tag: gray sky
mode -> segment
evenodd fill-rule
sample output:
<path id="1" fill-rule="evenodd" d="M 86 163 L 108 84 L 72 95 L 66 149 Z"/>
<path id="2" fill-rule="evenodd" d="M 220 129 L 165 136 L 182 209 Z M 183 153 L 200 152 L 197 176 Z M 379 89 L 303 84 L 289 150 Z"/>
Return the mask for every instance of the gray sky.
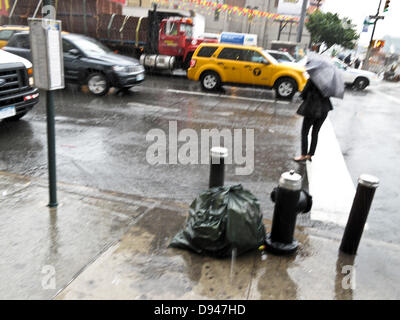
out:
<path id="1" fill-rule="evenodd" d="M 351 18 L 353 23 L 357 25 L 358 32 L 361 32 L 364 19 L 370 15 L 375 15 L 379 4 L 379 0 L 326 0 L 321 10 L 326 11 L 338 13 L 340 17 L 347 17 Z M 386 0 L 382 0 L 380 14 L 385 16 L 385 20 L 379 20 L 374 35 L 374 39 L 379 39 L 385 35 L 388 35 L 396 37 L 400 37 L 400 0 L 391 0 L 388 12 L 384 13 L 383 12 L 384 5 Z M 362 33 L 360 39 L 360 43 L 365 44 L 369 42 L 372 33 L 373 25 L 370 25 L 368 33 Z"/>

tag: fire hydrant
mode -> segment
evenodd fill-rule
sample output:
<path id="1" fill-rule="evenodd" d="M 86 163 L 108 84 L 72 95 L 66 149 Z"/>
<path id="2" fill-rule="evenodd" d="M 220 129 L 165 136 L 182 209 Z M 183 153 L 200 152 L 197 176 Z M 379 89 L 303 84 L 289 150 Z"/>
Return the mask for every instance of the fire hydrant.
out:
<path id="1" fill-rule="evenodd" d="M 272 191 L 271 195 L 271 199 L 275 204 L 271 232 L 267 234 L 266 243 L 266 249 L 270 252 L 276 254 L 286 254 L 293 253 L 297 249 L 299 244 L 294 238 L 297 214 L 302 213 L 306 213 L 310 211 L 312 206 L 312 197 L 304 190 L 302 190 L 302 176 L 292 171 L 283 173 L 279 181 L 279 186 Z"/>

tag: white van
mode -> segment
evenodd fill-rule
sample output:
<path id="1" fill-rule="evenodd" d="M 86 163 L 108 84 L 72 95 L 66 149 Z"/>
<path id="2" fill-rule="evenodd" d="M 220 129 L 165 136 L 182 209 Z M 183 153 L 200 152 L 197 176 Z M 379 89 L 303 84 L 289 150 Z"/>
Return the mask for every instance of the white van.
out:
<path id="1" fill-rule="evenodd" d="M 39 100 L 39 91 L 37 88 L 33 88 L 33 71 L 31 62 L 23 58 L 0 49 L 0 120 L 4 119 L 13 120 L 18 120 L 28 113 Z"/>

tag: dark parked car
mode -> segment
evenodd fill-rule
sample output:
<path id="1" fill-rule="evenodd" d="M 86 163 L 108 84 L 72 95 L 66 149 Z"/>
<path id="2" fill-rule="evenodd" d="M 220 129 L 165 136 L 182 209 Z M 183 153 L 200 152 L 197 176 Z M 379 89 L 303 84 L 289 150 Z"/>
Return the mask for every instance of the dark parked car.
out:
<path id="1" fill-rule="evenodd" d="M 66 82 L 78 83 L 82 85 L 86 84 L 91 92 L 96 95 L 104 95 L 109 91 L 110 87 L 125 89 L 132 87 L 142 82 L 145 76 L 145 71 L 137 59 L 132 58 L 117 54 L 96 40 L 82 35 L 66 33 L 62 33 L 64 57 L 64 74 Z M 4 50 L 20 56 L 32 61 L 29 36 L 29 32 L 22 31 L 13 35 L 8 42 L 7 46 L 3 47 Z"/>

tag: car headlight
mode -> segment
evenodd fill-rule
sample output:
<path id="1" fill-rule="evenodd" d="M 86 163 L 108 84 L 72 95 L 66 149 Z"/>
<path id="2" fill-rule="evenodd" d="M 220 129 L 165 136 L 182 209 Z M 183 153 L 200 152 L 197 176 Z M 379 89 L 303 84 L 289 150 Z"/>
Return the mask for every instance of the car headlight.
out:
<path id="1" fill-rule="evenodd" d="M 134 66 L 135 73 L 136 72 L 144 72 L 145 70 L 144 66 L 140 65 L 138 65 Z"/>
<path id="2" fill-rule="evenodd" d="M 113 66 L 112 69 L 117 72 L 126 72 L 126 67 L 124 66 Z"/>
<path id="3" fill-rule="evenodd" d="M 139 64 L 140 65 L 126 66 L 114 66 L 112 67 L 115 72 L 132 73 L 142 72 L 145 70 L 143 66 Z"/>
<path id="4" fill-rule="evenodd" d="M 31 86 L 31 88 L 34 84 L 34 78 L 33 77 L 29 77 L 29 86 Z"/>

